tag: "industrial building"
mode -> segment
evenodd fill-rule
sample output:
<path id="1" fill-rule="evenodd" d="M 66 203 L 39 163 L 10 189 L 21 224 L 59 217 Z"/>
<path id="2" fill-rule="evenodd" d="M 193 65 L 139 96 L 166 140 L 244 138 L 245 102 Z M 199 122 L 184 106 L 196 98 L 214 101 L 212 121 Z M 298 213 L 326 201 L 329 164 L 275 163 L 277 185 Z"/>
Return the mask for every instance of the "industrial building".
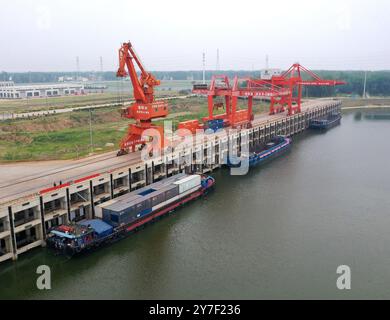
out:
<path id="1" fill-rule="evenodd" d="M 84 94 L 84 86 L 80 84 L 75 83 L 57 84 L 47 84 L 25 85 L 16 85 L 11 81 L 6 81 L 4 82 L 0 82 L 0 99 L 21 99 L 28 98 L 51 97 Z"/>
<path id="2" fill-rule="evenodd" d="M 12 81 L 0 81 L 0 88 L 5 87 L 10 87 L 14 86 L 14 82 Z"/>

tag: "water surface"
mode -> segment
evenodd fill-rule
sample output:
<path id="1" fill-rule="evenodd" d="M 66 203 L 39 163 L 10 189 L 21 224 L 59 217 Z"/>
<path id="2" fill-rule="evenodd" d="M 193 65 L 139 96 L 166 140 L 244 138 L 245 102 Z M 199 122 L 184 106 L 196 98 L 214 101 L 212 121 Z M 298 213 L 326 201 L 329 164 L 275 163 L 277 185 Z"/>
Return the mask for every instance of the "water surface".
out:
<path id="1" fill-rule="evenodd" d="M 307 132 L 295 137 L 292 150 L 287 154 L 262 167 L 252 170 L 248 176 L 231 177 L 226 169 L 214 172 L 217 183 L 215 191 L 206 197 L 179 210 L 175 214 L 116 244 L 88 255 L 70 260 L 55 256 L 43 249 L 38 249 L 24 255 L 17 262 L 0 265 L 0 298 L 36 298 L 75 299 L 85 298 L 128 299 L 230 299 L 385 298 L 390 299 L 390 152 L 389 143 L 390 121 L 352 113 L 343 116 L 342 125 L 322 134 Z M 43 292 L 36 289 L 36 268 L 43 263 L 52 267 L 52 290 Z M 337 266 L 346 264 L 352 269 L 352 291 L 339 291 L 336 286 Z"/>

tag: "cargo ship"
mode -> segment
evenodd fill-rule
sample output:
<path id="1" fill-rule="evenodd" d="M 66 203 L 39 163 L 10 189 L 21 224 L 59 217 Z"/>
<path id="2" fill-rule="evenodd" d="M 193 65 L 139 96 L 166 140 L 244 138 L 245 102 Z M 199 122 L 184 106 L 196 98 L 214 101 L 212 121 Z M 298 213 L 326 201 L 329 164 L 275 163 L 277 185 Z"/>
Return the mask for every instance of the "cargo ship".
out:
<path id="1" fill-rule="evenodd" d="M 123 238 L 146 224 L 154 221 L 159 218 L 172 212 L 180 206 L 188 202 L 196 199 L 207 193 L 215 185 L 215 179 L 210 176 L 195 174 L 191 175 L 182 173 L 155 183 L 113 199 L 99 205 L 95 209 L 95 219 L 81 221 L 81 222 L 58 226 L 50 230 L 46 241 L 48 248 L 53 249 L 57 252 L 65 255 L 70 256 L 113 242 Z"/>
<path id="2" fill-rule="evenodd" d="M 310 120 L 309 124 L 309 128 L 311 129 L 320 130 L 327 130 L 339 124 L 340 124 L 342 116 L 340 112 L 336 112 L 338 113 L 332 113 L 327 116 L 328 117 L 318 119 L 314 119 Z"/>
<path id="3" fill-rule="evenodd" d="M 292 143 L 292 139 L 288 137 L 282 136 L 276 136 L 267 143 L 265 144 L 256 145 L 250 148 L 249 154 L 242 153 L 240 157 L 233 157 L 231 156 L 228 162 L 228 166 L 233 167 L 240 167 L 243 161 L 249 164 L 249 167 L 253 167 L 266 162 L 282 154 L 290 149 Z"/>

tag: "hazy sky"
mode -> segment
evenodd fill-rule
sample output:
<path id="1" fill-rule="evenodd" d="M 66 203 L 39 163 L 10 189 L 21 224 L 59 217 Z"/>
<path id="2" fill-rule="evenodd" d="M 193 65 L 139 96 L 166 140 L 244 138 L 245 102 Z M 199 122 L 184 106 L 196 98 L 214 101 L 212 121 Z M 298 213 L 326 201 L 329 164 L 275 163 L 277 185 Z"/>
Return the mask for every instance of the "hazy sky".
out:
<path id="1" fill-rule="evenodd" d="M 2 3 L 0 13 L 1 42 L 0 47 L 0 70 L 11 71 L 76 71 L 76 56 L 79 56 L 81 71 L 100 69 L 99 56 L 103 57 L 104 70 L 115 70 L 117 66 L 117 50 L 121 42 L 131 40 L 148 70 L 198 70 L 202 68 L 202 51 L 206 52 L 206 64 L 208 69 L 216 69 L 216 52 L 219 47 L 221 69 L 259 69 L 265 67 L 265 55 L 269 55 L 270 66 L 284 68 L 297 61 L 312 69 L 390 69 L 390 1 L 386 0 L 285 0 L 268 1 L 164 0 L 157 1 L 149 0 L 15 0 Z"/>

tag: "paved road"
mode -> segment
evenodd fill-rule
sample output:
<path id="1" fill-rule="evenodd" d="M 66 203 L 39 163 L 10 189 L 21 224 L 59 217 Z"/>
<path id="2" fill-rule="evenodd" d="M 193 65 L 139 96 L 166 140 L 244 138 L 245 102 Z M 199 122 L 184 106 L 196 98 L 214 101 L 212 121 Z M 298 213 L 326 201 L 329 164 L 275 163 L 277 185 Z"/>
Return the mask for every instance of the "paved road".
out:
<path id="1" fill-rule="evenodd" d="M 32 112 L 18 113 L 8 113 L 6 112 L 0 113 L 0 121 L 12 119 L 34 118 L 57 114 L 72 112 L 82 110 L 97 109 L 99 108 L 114 107 L 116 106 L 121 107 L 130 103 L 134 102 L 134 100 L 126 100 L 126 101 L 119 103 L 97 104 L 85 106 L 70 108 L 63 108 L 47 110 L 36 111 Z M 162 98 L 158 98 L 155 100 L 164 100 L 181 99 L 185 99 L 194 95 L 185 95 L 183 96 L 175 96 Z"/>
<path id="2" fill-rule="evenodd" d="M 116 151 L 77 160 L 48 161 L 0 164 L 0 175 L 1 179 L 0 186 L 0 204 L 23 196 L 27 196 L 45 188 L 52 187 L 54 182 L 59 183 L 59 181 L 66 182 L 74 180 L 93 174 L 127 166 L 133 165 L 141 161 L 141 152 L 137 152 L 126 155 L 120 157 L 116 157 Z M 279 114 L 271 116 L 267 114 L 262 114 L 255 117 L 254 124 L 267 123 L 268 121 L 285 118 L 285 114 Z M 302 105 L 302 111 L 318 106 L 326 104 L 330 100 L 322 100 L 318 101 L 311 101 L 307 102 Z"/>
<path id="3" fill-rule="evenodd" d="M 139 152 L 118 157 L 116 157 L 116 152 L 112 152 L 89 158 L 73 161 L 52 161 L 9 164 L 0 165 L 0 176 L 4 177 L 1 182 L 0 187 L 0 202 L 4 202 L 32 194 L 46 188 L 52 187 L 54 182 L 58 185 L 61 180 L 64 183 L 96 173 L 122 167 L 136 163 L 140 161 L 140 154 Z"/>

